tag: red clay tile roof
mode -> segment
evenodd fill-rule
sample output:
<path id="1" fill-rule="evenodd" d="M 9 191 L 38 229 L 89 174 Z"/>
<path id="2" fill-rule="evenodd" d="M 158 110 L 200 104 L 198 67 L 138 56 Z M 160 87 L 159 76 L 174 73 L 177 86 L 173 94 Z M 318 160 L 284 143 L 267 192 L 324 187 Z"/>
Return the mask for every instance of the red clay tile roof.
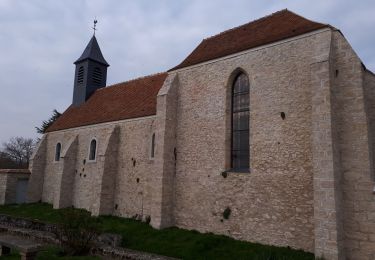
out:
<path id="1" fill-rule="evenodd" d="M 95 91 L 93 95 L 84 103 L 77 107 L 69 107 L 57 121 L 47 129 L 47 132 L 94 124 L 121 120 L 152 115 L 156 115 L 156 97 L 159 90 L 163 84 L 168 73 L 161 73 L 155 75 L 149 76 L 118 84 Z M 313 22 L 302 17 L 287 10 L 283 10 L 244 25 L 223 32 L 219 34 L 203 40 L 189 56 L 180 64 L 169 71 L 178 69 L 239 52 L 252 48 L 327 27 L 331 27 L 330 25 Z"/>
<path id="2" fill-rule="evenodd" d="M 331 27 L 330 25 L 313 22 L 286 9 L 246 24 L 223 32 L 209 38 L 203 40 L 183 62 L 169 71 L 193 65 L 239 52 L 252 48 L 306 33 L 326 27 Z"/>
<path id="3" fill-rule="evenodd" d="M 160 73 L 154 75 L 148 76 L 125 82 L 117 84 L 97 90 L 92 95 L 85 103 L 77 107 L 70 107 L 46 130 L 49 132 L 76 127 L 100 123 L 147 116 L 156 115 L 156 100 L 158 92 L 165 80 L 167 73 Z"/>

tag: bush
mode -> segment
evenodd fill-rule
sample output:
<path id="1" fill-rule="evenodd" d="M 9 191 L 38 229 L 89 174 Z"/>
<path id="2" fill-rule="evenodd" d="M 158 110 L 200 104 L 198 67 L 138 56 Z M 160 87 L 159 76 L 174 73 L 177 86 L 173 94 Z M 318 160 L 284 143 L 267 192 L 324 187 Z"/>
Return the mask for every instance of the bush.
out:
<path id="1" fill-rule="evenodd" d="M 94 245 L 95 241 L 100 233 L 99 228 L 100 224 L 99 219 L 95 217 L 91 217 L 89 212 L 72 208 L 68 208 L 61 211 L 61 220 L 55 232 L 60 242 L 62 247 L 65 254 L 74 256 L 79 255 L 83 255 L 87 254 Z"/>

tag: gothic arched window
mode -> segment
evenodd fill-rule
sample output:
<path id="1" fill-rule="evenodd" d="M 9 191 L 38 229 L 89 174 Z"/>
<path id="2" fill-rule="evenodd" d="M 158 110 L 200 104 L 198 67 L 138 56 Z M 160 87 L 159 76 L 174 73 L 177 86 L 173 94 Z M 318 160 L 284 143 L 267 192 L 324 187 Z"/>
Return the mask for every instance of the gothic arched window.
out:
<path id="1" fill-rule="evenodd" d="M 55 149 L 55 161 L 59 161 L 60 160 L 61 152 L 61 143 L 57 143 Z"/>
<path id="2" fill-rule="evenodd" d="M 250 157 L 249 150 L 249 82 L 248 78 L 244 73 L 240 73 L 235 79 L 232 88 L 232 122 L 231 131 L 232 135 L 231 140 L 231 166 L 233 170 L 238 171 L 249 171 L 249 161 Z"/>
<path id="3" fill-rule="evenodd" d="M 95 139 L 92 139 L 90 143 L 89 154 L 89 159 L 90 161 L 94 161 L 96 159 L 96 155 L 97 143 Z"/>

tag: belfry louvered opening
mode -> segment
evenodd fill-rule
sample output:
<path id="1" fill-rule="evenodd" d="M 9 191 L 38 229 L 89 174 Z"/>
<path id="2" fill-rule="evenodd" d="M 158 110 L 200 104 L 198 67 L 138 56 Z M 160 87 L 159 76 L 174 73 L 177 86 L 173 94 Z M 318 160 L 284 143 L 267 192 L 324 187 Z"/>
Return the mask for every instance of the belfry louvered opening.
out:
<path id="1" fill-rule="evenodd" d="M 79 67 L 79 68 L 77 76 L 77 82 L 79 85 L 83 84 L 84 78 L 84 67 L 83 66 Z"/>
<path id="2" fill-rule="evenodd" d="M 102 72 L 100 68 L 99 67 L 95 67 L 94 71 L 93 72 L 93 83 L 97 85 L 100 85 L 102 81 Z"/>

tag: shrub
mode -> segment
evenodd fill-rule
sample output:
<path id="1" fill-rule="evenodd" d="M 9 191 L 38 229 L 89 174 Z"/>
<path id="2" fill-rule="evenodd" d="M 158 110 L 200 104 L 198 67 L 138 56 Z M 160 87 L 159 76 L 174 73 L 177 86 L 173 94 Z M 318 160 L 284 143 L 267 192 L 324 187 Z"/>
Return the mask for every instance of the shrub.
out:
<path id="1" fill-rule="evenodd" d="M 61 211 L 61 220 L 55 232 L 60 242 L 62 247 L 65 254 L 70 255 L 83 255 L 87 254 L 94 245 L 94 243 L 97 238 L 99 234 L 99 219 L 95 217 L 91 217 L 89 212 L 72 208 L 68 208 Z"/>

